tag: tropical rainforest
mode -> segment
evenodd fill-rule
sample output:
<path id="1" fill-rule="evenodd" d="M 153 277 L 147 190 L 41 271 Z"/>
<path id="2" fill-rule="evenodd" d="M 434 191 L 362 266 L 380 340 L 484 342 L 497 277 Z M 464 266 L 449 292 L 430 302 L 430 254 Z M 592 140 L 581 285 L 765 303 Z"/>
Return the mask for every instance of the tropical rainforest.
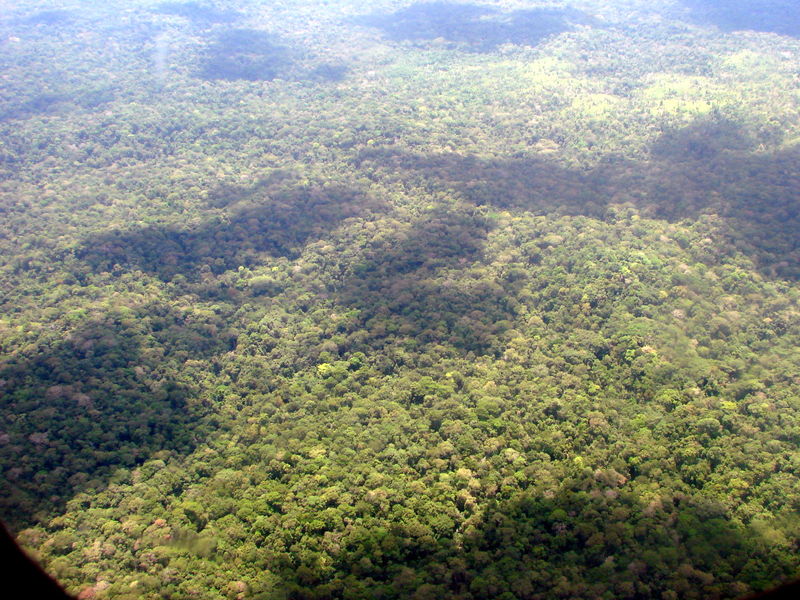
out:
<path id="1" fill-rule="evenodd" d="M 100 2 L 21 0 L 0 7 L 0 514 L 22 546 L 79 599 L 381 600 L 724 599 L 746 596 L 800 576 L 800 15 L 794 0 L 234 0 Z"/>

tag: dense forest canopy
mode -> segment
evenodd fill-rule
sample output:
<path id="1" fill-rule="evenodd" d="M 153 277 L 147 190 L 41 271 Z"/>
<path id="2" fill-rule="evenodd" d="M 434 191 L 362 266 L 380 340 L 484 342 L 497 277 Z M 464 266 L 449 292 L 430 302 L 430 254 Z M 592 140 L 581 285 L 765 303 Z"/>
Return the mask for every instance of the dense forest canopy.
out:
<path id="1" fill-rule="evenodd" d="M 70 592 L 84 599 L 166 598 L 367 599 L 736 598 L 800 576 L 800 15 L 791 0 L 493 0 L 480 1 L 356 0 L 67 2 L 22 0 L 0 8 L 0 515 L 21 542 Z"/>

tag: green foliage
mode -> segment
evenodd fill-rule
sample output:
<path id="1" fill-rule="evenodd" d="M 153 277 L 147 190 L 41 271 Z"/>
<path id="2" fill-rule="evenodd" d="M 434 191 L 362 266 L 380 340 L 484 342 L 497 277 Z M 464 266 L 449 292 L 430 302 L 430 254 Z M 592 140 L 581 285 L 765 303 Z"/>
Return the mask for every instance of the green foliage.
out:
<path id="1" fill-rule="evenodd" d="M 384 2 L 334 7 L 311 3 L 168 3 L 41 12 L 27 0 L 0 27 L 7 52 L 0 115 L 0 397 L 0 507 L 21 540 L 73 593 L 100 598 L 518 598 L 733 598 L 799 576 L 800 310 L 798 232 L 800 97 L 792 93 L 800 50 L 792 37 L 734 35 L 682 21 L 699 15 L 665 2 L 583 3 L 578 10 Z"/>

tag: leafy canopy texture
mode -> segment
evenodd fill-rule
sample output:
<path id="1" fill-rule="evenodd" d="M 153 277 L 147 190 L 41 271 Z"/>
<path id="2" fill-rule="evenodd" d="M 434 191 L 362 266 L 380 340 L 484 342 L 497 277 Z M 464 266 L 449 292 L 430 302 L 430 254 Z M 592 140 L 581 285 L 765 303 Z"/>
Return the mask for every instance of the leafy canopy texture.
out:
<path id="1" fill-rule="evenodd" d="M 800 576 L 800 97 L 796 92 L 800 47 L 787 2 L 602 1 L 474 3 L 246 1 L 75 3 L 52 6 L 21 0 L 2 14 L 3 66 L 0 127 L 0 513 L 19 542 L 73 595 L 87 599 L 417 599 L 489 600 L 738 598 Z"/>

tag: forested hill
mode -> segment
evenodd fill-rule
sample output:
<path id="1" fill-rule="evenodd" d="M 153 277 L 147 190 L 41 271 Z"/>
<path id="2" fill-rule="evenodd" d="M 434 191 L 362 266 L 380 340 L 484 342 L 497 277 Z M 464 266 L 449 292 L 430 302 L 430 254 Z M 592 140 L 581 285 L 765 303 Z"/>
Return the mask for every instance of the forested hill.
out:
<path id="1" fill-rule="evenodd" d="M 79 3 L 21 0 L 0 9 L 0 516 L 44 567 L 80 599 L 417 599 L 492 600 L 737 598 L 800 576 L 800 16 L 790 0 L 618 0 L 442 2 L 330 0 Z"/>

